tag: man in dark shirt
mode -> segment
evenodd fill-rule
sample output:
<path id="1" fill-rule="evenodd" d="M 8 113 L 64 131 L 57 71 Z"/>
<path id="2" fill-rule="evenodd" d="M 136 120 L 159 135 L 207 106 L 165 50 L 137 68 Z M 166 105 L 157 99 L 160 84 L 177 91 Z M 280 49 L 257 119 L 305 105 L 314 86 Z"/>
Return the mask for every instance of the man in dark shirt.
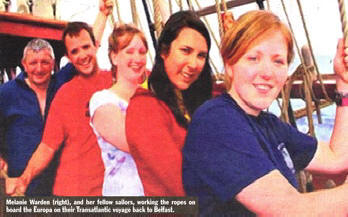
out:
<path id="1" fill-rule="evenodd" d="M 26 46 L 23 53 L 22 64 L 24 71 L 19 74 L 16 78 L 0 86 L 0 125 L 2 126 L 4 138 L 1 142 L 3 153 L 7 160 L 8 174 L 11 177 L 19 176 L 23 171 L 32 154 L 41 140 L 46 117 L 52 100 L 59 87 L 73 77 L 75 69 L 70 63 L 52 76 L 51 73 L 54 67 L 54 54 L 51 45 L 46 41 L 42 39 L 32 39 Z M 26 194 L 31 196 L 38 195 L 43 196 L 50 195 L 51 191 L 54 174 L 53 163 L 46 171 L 35 179 L 28 188 Z M 5 160 L 2 160 L 4 165 Z"/>

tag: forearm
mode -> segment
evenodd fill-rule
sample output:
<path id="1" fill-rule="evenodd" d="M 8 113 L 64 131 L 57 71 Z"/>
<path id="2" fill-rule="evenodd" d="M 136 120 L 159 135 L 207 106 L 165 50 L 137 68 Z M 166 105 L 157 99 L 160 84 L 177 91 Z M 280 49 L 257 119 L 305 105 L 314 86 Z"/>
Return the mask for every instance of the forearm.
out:
<path id="1" fill-rule="evenodd" d="M 244 188 L 241 192 L 237 194 L 236 199 L 251 211 L 257 214 L 257 216 L 299 216 L 303 217 L 312 216 L 332 216 L 333 212 L 337 216 L 346 216 L 348 213 L 348 206 L 347 202 L 348 198 L 348 185 L 346 184 L 336 188 L 309 193 L 300 193 L 294 189 L 278 170 L 273 170 L 268 174 L 258 179 L 248 186 Z"/>
<path id="2" fill-rule="evenodd" d="M 41 143 L 36 150 L 29 161 L 27 166 L 22 175 L 21 174 L 21 179 L 27 184 L 29 184 L 33 178 L 39 174 L 43 169 L 45 169 L 53 157 L 55 152 L 54 149 L 53 149 L 44 143 Z"/>
<path id="3" fill-rule="evenodd" d="M 97 46 L 98 48 L 102 39 L 103 33 L 106 25 L 107 19 L 107 15 L 101 12 L 99 12 L 96 19 L 94 24 L 93 27 L 93 32 L 96 40 Z"/>
<path id="4" fill-rule="evenodd" d="M 330 142 L 330 148 L 337 154 L 346 155 L 348 159 L 348 139 L 347 135 L 348 123 L 348 107 L 346 106 L 338 106 L 336 110 L 336 114 L 334 127 L 332 135 Z"/>
<path id="5" fill-rule="evenodd" d="M 311 212 L 313 216 L 333 216 L 333 212 L 335 216 L 348 216 L 348 185 L 345 184 L 338 187 L 328 190 L 319 191 L 305 194 L 303 195 L 306 199 L 307 203 L 309 204 L 308 208 Z"/>

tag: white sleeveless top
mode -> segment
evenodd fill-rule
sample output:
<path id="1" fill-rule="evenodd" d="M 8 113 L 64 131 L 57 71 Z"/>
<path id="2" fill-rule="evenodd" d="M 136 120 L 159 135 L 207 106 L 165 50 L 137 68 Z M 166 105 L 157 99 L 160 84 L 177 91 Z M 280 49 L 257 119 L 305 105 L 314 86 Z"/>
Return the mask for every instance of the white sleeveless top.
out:
<path id="1" fill-rule="evenodd" d="M 144 196 L 144 192 L 142 184 L 137 170 L 136 165 L 132 157 L 129 153 L 122 151 L 117 148 L 103 139 L 96 130 L 91 121 L 90 124 L 92 128 L 97 137 L 97 140 L 101 150 L 102 159 L 104 163 L 105 168 L 103 188 L 102 192 L 103 196 Z M 128 106 L 128 102 L 127 102 L 116 95 L 116 94 L 109 90 L 104 89 L 93 94 L 93 95 L 89 103 L 90 118 L 92 119 L 95 112 L 99 107 L 103 105 L 110 104 L 114 105 L 120 108 L 121 112 L 125 115 Z"/>

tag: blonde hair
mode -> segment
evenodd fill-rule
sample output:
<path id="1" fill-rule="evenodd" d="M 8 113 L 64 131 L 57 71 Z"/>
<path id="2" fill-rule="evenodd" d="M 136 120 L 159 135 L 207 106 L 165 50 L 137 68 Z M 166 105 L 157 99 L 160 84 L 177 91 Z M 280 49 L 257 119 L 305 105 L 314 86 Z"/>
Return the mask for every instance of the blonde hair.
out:
<path id="1" fill-rule="evenodd" d="M 136 34 L 137 35 L 138 35 L 144 44 L 146 48 L 147 51 L 148 49 L 148 45 L 145 36 L 142 31 L 141 31 L 136 27 L 132 25 L 128 24 L 120 24 L 113 29 L 113 31 L 109 37 L 108 42 L 109 42 L 108 51 L 109 59 L 111 63 L 112 63 L 111 56 L 111 52 L 117 53 L 121 50 L 128 46 Z M 113 73 L 114 78 L 116 78 L 117 68 L 116 66 L 112 64 L 112 73 Z"/>
<path id="2" fill-rule="evenodd" d="M 252 44 L 257 38 L 261 37 L 266 32 L 270 30 L 279 30 L 284 36 L 285 40 L 287 44 L 288 50 L 287 60 L 288 64 L 292 61 L 294 55 L 293 46 L 293 37 L 288 27 L 274 14 L 270 12 L 261 10 L 257 10 L 255 11 L 250 11 L 242 15 L 234 24 L 225 34 L 223 38 L 221 43 L 220 50 L 225 66 L 234 64 L 250 49 Z M 227 91 L 231 86 L 232 78 L 225 72 L 225 84 Z"/>

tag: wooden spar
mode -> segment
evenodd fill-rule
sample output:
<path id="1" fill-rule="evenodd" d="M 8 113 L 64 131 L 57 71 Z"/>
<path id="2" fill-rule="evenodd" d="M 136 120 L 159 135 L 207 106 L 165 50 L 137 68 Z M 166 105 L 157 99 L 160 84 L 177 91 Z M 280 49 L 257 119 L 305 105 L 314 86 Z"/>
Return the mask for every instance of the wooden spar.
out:
<path id="1" fill-rule="evenodd" d="M 229 9 L 235 7 L 240 6 L 251 3 L 255 3 L 255 0 L 229 0 L 231 1 L 227 1 L 226 4 L 227 9 Z M 212 5 L 196 11 L 199 16 L 205 16 L 214 13 L 216 13 L 216 6 L 214 5 Z M 225 7 L 221 2 L 220 7 L 221 8 Z M 263 1 L 265 0 L 261 0 Z"/>
<path id="2" fill-rule="evenodd" d="M 4 12 L 0 12 L 0 34 L 4 34 L 11 35 L 34 38 L 38 37 L 47 39 L 60 40 L 61 38 L 62 32 L 68 22 L 56 20 L 40 18 L 35 16 L 16 13 Z"/>

